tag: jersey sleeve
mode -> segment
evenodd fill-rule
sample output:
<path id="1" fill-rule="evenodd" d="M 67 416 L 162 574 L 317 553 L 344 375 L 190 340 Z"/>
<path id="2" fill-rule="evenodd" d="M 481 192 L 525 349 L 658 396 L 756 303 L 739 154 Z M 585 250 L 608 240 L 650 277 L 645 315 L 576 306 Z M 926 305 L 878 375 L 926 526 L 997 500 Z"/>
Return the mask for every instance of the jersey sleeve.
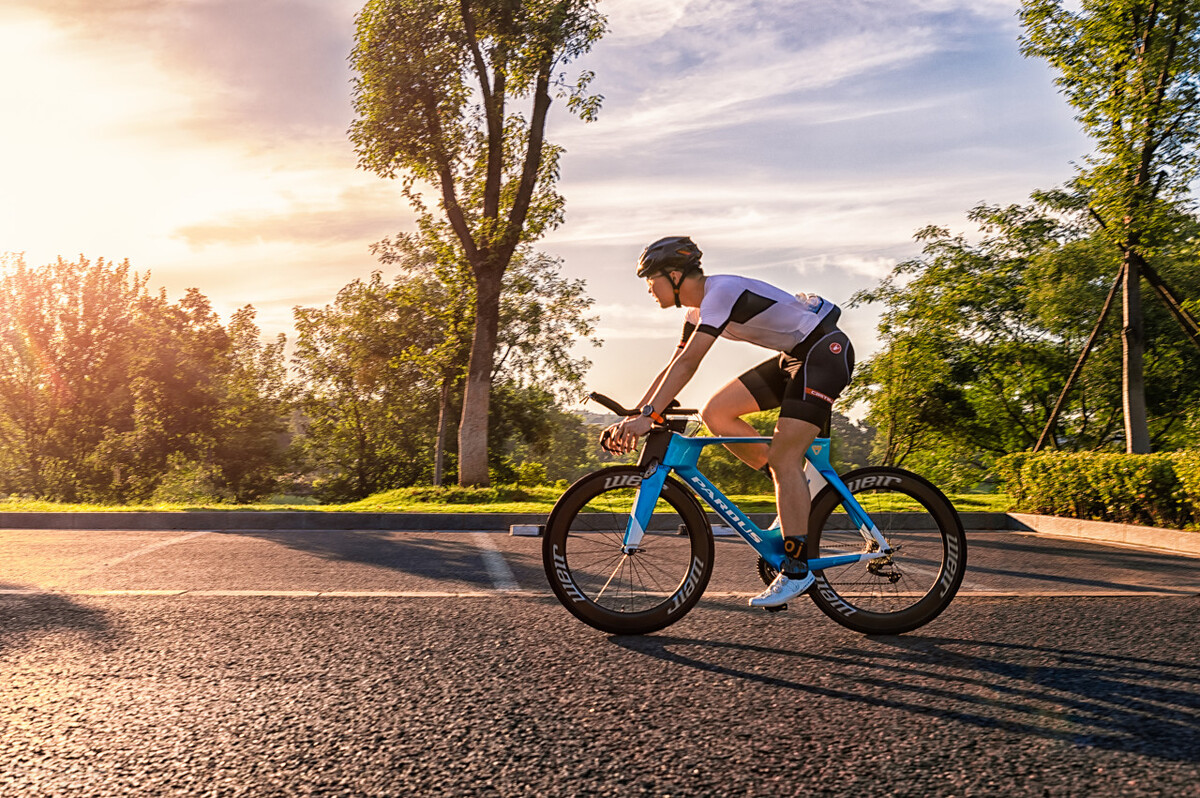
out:
<path id="1" fill-rule="evenodd" d="M 727 291 L 722 290 L 724 286 L 713 280 L 711 289 L 707 290 L 699 308 L 695 310 L 695 316 L 694 321 L 697 329 L 716 337 L 721 335 L 729 321 L 730 316 L 731 304 Z"/>
<path id="2" fill-rule="evenodd" d="M 699 312 L 692 308 L 689 308 L 685 316 L 681 338 L 678 348 L 681 349 L 685 347 L 698 326 Z"/>

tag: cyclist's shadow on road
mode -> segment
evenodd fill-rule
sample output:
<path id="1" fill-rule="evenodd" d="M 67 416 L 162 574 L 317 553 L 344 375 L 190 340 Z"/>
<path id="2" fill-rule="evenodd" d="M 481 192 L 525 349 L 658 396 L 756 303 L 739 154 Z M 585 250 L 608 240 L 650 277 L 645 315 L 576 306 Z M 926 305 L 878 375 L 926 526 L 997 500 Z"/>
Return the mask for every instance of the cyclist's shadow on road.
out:
<path id="1" fill-rule="evenodd" d="M 25 594 L 15 593 L 0 596 L 0 656 L 27 645 L 37 637 L 60 631 L 75 631 L 98 637 L 107 637 L 113 632 L 104 611 L 75 602 L 67 596 L 47 593 L 35 593 Z M 22 589 L 18 586 L 0 583 L 0 590 Z"/>
<path id="2" fill-rule="evenodd" d="M 1100 749 L 1129 752 L 1175 761 L 1200 762 L 1200 673 L 1194 664 L 1021 644 L 942 638 L 873 637 L 875 649 L 838 649 L 837 656 L 731 642 L 655 636 L 619 637 L 609 638 L 617 646 L 672 663 L 823 698 L 897 710 Z M 850 690 L 773 675 L 812 672 L 813 667 L 798 667 L 798 662 L 832 671 L 845 670 Z"/>

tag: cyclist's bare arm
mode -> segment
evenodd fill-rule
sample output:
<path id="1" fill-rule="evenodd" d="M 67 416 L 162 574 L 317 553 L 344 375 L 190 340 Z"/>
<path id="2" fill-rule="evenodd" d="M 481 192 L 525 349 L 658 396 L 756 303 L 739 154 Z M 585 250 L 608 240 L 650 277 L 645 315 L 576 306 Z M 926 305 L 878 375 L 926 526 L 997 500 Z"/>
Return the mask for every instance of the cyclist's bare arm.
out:
<path id="1" fill-rule="evenodd" d="M 680 356 L 684 350 L 686 344 L 681 342 L 673 353 L 671 359 L 668 363 L 659 373 L 652 382 L 649 387 L 634 407 L 639 408 L 649 403 L 666 375 L 671 367 Z"/>
<path id="2" fill-rule="evenodd" d="M 674 356 L 648 395 L 650 403 L 660 414 L 690 380 L 715 340 L 711 334 L 697 332 L 691 336 L 686 346 Z M 607 430 L 601 440 L 609 451 L 624 453 L 633 450 L 637 444 L 637 439 L 650 431 L 652 423 L 650 418 L 641 415 L 627 418 Z"/>
<path id="3" fill-rule="evenodd" d="M 649 399 L 642 402 L 653 405 L 659 411 L 666 407 L 691 380 L 703 359 L 717 338 L 709 333 L 696 330 L 690 337 L 687 343 L 682 349 L 678 349 L 670 362 L 649 392 Z"/>

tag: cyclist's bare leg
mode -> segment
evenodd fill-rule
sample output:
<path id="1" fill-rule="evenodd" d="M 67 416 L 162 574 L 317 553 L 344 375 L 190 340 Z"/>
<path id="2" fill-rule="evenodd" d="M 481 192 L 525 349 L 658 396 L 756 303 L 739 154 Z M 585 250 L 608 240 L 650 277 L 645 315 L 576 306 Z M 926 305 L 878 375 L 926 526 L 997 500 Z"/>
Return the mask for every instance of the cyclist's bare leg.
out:
<path id="1" fill-rule="evenodd" d="M 775 482 L 777 509 L 784 536 L 803 536 L 807 534 L 811 502 L 811 497 L 804 471 L 806 454 L 810 445 L 820 432 L 820 428 L 810 422 L 783 417 L 778 420 L 768 457 Z"/>
<path id="2" fill-rule="evenodd" d="M 707 403 L 701 411 L 701 417 L 705 425 L 714 436 L 729 437 L 762 437 L 760 433 L 740 417 L 760 410 L 758 403 L 745 385 L 739 379 L 734 379 L 719 390 Z M 726 448 L 743 462 L 755 469 L 761 469 L 768 461 L 768 444 L 727 444 Z"/>

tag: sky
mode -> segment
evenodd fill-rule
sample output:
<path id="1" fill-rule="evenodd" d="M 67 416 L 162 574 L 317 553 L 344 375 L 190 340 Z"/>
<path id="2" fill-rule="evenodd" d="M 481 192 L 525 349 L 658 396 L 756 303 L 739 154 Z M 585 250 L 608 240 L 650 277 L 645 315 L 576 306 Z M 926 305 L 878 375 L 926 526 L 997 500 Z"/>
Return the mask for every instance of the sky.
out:
<path id="1" fill-rule="evenodd" d="M 563 260 L 564 275 L 586 279 L 603 347 L 579 350 L 593 362 L 587 385 L 632 405 L 669 358 L 679 337 L 682 310 L 659 310 L 633 272 L 641 248 L 664 235 L 691 235 L 703 251 L 706 272 L 745 274 L 845 304 L 855 292 L 876 285 L 896 263 L 920 253 L 913 233 L 930 223 L 969 233 L 964 214 L 977 203 L 1008 204 L 1067 181 L 1090 148 L 1045 64 L 1019 55 L 1018 0 L 601 0 L 609 33 L 567 72 L 591 69 L 604 103 L 597 121 L 586 125 L 555 103 L 548 137 L 565 147 L 559 189 L 567 201 L 566 221 L 536 245 Z M 127 260 L 175 299 L 191 286 L 207 295 L 224 318 L 251 303 L 265 334 L 292 333 L 292 309 L 329 304 L 341 287 L 380 268 L 368 249 L 374 241 L 413 229 L 413 217 L 396 183 L 360 169 L 346 132 L 353 118 L 349 58 L 359 0 L 0 0 L 0 252 L 22 253 L 31 266 L 65 256 Z M 720 341 L 680 398 L 693 406 L 769 353 L 746 344 Z M 875 351 L 878 309 L 859 307 L 842 314 L 860 359 Z"/>

